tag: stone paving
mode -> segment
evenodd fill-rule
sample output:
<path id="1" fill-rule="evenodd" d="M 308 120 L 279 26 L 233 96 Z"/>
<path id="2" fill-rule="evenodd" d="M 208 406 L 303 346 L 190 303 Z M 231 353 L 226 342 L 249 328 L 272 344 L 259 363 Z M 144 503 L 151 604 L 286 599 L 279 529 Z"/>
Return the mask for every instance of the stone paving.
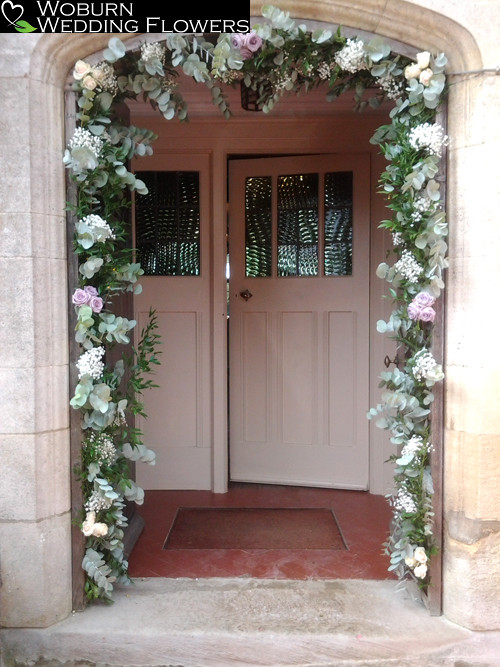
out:
<path id="1" fill-rule="evenodd" d="M 116 591 L 114 605 L 96 604 L 47 629 L 2 629 L 2 667 L 20 667 L 24 665 L 80 667 L 91 665 L 102 667 L 250 667 L 352 667 L 356 666 L 437 667 L 500 667 L 500 632 L 472 632 L 447 621 L 444 616 L 432 617 L 421 603 L 404 591 L 395 591 L 395 582 L 350 580 L 296 581 L 259 580 L 248 578 L 222 579 L 151 579 L 139 579 L 131 586 Z"/>

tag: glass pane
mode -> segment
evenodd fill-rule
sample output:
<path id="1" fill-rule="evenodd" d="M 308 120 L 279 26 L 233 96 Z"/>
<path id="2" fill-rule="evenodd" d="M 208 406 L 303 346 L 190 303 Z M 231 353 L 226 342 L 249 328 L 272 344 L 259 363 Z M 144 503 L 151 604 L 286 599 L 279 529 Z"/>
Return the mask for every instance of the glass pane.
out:
<path id="1" fill-rule="evenodd" d="M 272 236 L 271 232 L 272 226 L 272 207 L 271 203 L 272 189 L 271 177 L 247 177 L 245 183 L 245 251 L 246 277 L 264 277 L 271 276 L 272 264 Z"/>
<path id="2" fill-rule="evenodd" d="M 352 229 L 353 187 L 353 177 L 352 172 L 325 173 L 325 275 L 339 276 L 344 275 L 352 275 L 352 247 L 353 233 Z"/>
<path id="3" fill-rule="evenodd" d="M 279 176 L 278 182 L 278 276 L 313 276 L 318 275 L 318 174 L 299 174 L 293 175 Z"/>
<path id="4" fill-rule="evenodd" d="M 135 209 L 137 261 L 141 263 L 146 275 L 195 276 L 200 275 L 200 223 L 199 172 L 160 172 L 142 172 L 138 175 L 146 183 L 149 193 L 136 198 Z"/>

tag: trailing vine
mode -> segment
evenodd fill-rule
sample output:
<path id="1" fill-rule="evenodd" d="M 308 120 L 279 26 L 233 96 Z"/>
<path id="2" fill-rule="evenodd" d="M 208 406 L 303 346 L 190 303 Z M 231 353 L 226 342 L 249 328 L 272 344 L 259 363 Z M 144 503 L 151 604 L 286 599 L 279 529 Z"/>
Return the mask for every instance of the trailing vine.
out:
<path id="1" fill-rule="evenodd" d="M 142 502 L 144 493 L 129 477 L 129 459 L 154 464 L 155 455 L 142 441 L 142 434 L 127 425 L 127 414 L 145 414 L 141 396 L 153 383 L 147 379 L 158 359 L 159 339 L 154 311 L 132 353 L 112 365 L 107 362 L 109 348 L 128 343 L 136 322 L 114 312 L 117 295 L 126 292 L 139 293 L 142 270 L 127 247 L 129 190 L 137 196 L 147 193 L 146 185 L 128 169 L 129 159 L 151 154 L 155 135 L 147 130 L 124 124 L 118 114 L 119 105 L 128 99 L 144 99 L 168 120 L 188 121 L 188 110 L 181 93 L 182 74 L 210 88 L 214 103 L 228 120 L 232 115 L 223 90 L 229 86 L 245 86 L 256 94 L 259 109 L 269 114 L 284 95 L 323 86 L 328 100 L 352 90 L 355 110 L 393 100 L 389 124 L 379 128 L 372 139 L 388 161 L 379 183 L 392 216 L 379 225 L 392 234 L 393 249 L 377 270 L 378 277 L 388 282 L 393 308 L 390 318 L 377 324 L 377 329 L 397 341 L 402 366 L 381 373 L 381 400 L 367 415 L 388 432 L 399 453 L 389 457 L 394 466 L 394 491 L 388 496 L 394 515 L 392 531 L 385 546 L 390 559 L 389 568 L 401 579 L 414 578 L 423 589 L 429 584 L 429 561 L 436 548 L 433 532 L 432 485 L 429 462 L 432 450 L 431 409 L 434 384 L 445 379 L 442 368 L 431 352 L 436 303 L 444 288 L 443 274 L 447 266 L 447 226 L 438 178 L 442 153 L 449 140 L 435 118 L 446 92 L 445 54 L 416 53 L 414 60 L 395 53 L 378 36 L 368 42 L 343 36 L 341 29 L 309 31 L 276 7 L 263 7 L 263 21 L 246 34 L 220 34 L 214 43 L 193 35 L 167 34 L 162 42 L 144 44 L 137 52 L 128 52 L 120 39 L 113 37 L 98 64 L 77 61 L 74 71 L 78 124 L 63 158 L 77 189 L 74 248 L 79 260 L 80 285 L 71 298 L 78 315 L 75 336 L 83 351 L 77 363 L 80 378 L 70 403 L 81 412 L 84 433 L 80 474 L 85 498 L 80 525 L 88 540 L 83 566 L 87 576 L 87 597 L 112 599 L 113 583 L 128 581 L 127 566 L 123 553 L 124 507 L 126 501 Z"/>

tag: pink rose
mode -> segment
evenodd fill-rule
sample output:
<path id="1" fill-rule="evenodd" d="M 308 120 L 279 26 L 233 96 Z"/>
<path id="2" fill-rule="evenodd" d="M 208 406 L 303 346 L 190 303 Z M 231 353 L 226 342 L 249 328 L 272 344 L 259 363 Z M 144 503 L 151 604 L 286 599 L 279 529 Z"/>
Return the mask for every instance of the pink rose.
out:
<path id="1" fill-rule="evenodd" d="M 98 294 L 98 292 L 96 288 L 92 286 L 86 286 L 85 285 L 84 290 L 88 295 L 93 296 L 97 296 Z"/>
<path id="2" fill-rule="evenodd" d="M 245 37 L 245 45 L 247 49 L 251 52 L 256 52 L 262 45 L 262 41 L 261 37 L 254 32 L 249 32 Z"/>
<path id="3" fill-rule="evenodd" d="M 425 322 L 434 322 L 435 317 L 436 315 L 435 310 L 431 307 L 430 306 L 421 309 L 419 315 L 419 319 Z"/>
<path id="4" fill-rule="evenodd" d="M 435 302 L 435 298 L 430 294 L 426 292 L 421 292 L 415 296 L 413 300 L 414 303 L 421 307 L 432 306 Z"/>
<path id="5" fill-rule="evenodd" d="M 87 304 L 90 298 L 90 296 L 85 289 L 77 288 L 72 297 L 72 303 L 77 306 L 82 306 Z"/>
<path id="6" fill-rule="evenodd" d="M 104 304 L 102 298 L 98 296 L 92 296 L 90 299 L 89 304 L 92 309 L 93 313 L 99 313 L 102 309 Z"/>
<path id="7" fill-rule="evenodd" d="M 412 303 L 409 304 L 408 309 L 408 315 L 410 319 L 414 320 L 418 319 L 420 312 L 420 307 L 412 302 Z"/>
<path id="8" fill-rule="evenodd" d="M 231 36 L 231 42 L 233 46 L 234 47 L 239 49 L 242 45 L 244 40 L 244 35 L 239 33 L 233 33 Z"/>

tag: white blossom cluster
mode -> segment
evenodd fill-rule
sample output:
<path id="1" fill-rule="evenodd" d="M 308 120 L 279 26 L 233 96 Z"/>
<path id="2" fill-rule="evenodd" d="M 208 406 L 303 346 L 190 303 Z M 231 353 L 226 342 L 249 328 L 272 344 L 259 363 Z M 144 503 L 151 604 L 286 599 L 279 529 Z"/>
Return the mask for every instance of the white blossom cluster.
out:
<path id="1" fill-rule="evenodd" d="M 145 63 L 150 63 L 156 60 L 160 61 L 160 63 L 164 64 L 165 58 L 165 47 L 159 43 L 146 43 L 141 46 L 141 60 Z"/>
<path id="2" fill-rule="evenodd" d="M 404 241 L 403 236 L 401 232 L 393 232 L 392 234 L 392 238 L 393 246 L 397 247 L 398 246 L 404 245 Z"/>
<path id="3" fill-rule="evenodd" d="M 425 349 L 423 349 L 414 356 L 414 360 L 415 364 L 413 368 L 413 374 L 416 379 L 421 380 L 431 380 L 436 381 L 443 378 L 442 366 L 436 362 L 431 352 Z"/>
<path id="4" fill-rule="evenodd" d="M 317 68 L 317 72 L 318 76 L 321 80 L 328 80 L 331 76 L 334 65 L 326 62 L 321 62 Z"/>
<path id="5" fill-rule="evenodd" d="M 81 223 L 82 222 L 94 231 L 94 234 L 97 240 L 104 240 L 107 238 L 116 239 L 115 235 L 109 224 L 100 216 L 96 214 L 90 214 L 81 219 Z"/>
<path id="6" fill-rule="evenodd" d="M 415 456 L 419 451 L 422 447 L 423 443 L 423 437 L 415 435 L 408 440 L 402 449 L 401 453 L 401 457 L 405 457 L 410 455 Z"/>
<path id="7" fill-rule="evenodd" d="M 418 264 L 411 251 L 405 249 L 402 253 L 401 257 L 395 265 L 396 271 L 407 280 L 412 283 L 416 283 L 424 268 Z"/>
<path id="8" fill-rule="evenodd" d="M 367 69 L 367 63 L 366 65 L 364 43 L 360 40 L 348 39 L 345 45 L 335 56 L 335 60 L 336 62 L 342 70 L 352 73 L 362 70 Z"/>
<path id="9" fill-rule="evenodd" d="M 403 91 L 403 84 L 391 74 L 388 73 L 376 79 L 376 83 L 386 94 L 387 98 L 392 99 L 396 99 L 400 97 Z"/>
<path id="10" fill-rule="evenodd" d="M 424 214 L 431 210 L 434 206 L 434 202 L 428 197 L 424 195 L 420 195 L 414 198 L 413 205 L 414 209 L 411 216 L 413 223 L 419 223 L 422 219 Z"/>
<path id="11" fill-rule="evenodd" d="M 91 496 L 86 502 L 84 506 L 87 512 L 98 512 L 101 510 L 105 510 L 110 508 L 113 501 L 105 496 L 94 490 Z"/>
<path id="12" fill-rule="evenodd" d="M 105 435 L 100 435 L 92 434 L 89 438 L 95 449 L 95 456 L 96 462 L 99 466 L 106 465 L 110 465 L 115 461 L 116 457 L 117 451 L 112 439 Z"/>
<path id="13" fill-rule="evenodd" d="M 91 151 L 96 158 L 100 156 L 104 143 L 100 137 L 94 135 L 88 130 L 81 127 L 77 127 L 74 132 L 69 142 L 69 148 L 73 150 L 81 148 L 85 148 Z"/>
<path id="14" fill-rule="evenodd" d="M 444 134 L 444 130 L 442 126 L 436 123 L 424 123 L 415 127 L 410 131 L 409 138 L 410 145 L 416 150 L 425 149 L 432 155 L 439 157 L 441 157 L 441 149 L 448 144 L 448 137 Z"/>
<path id="15" fill-rule="evenodd" d="M 102 358 L 105 353 L 105 348 L 101 346 L 99 347 L 91 348 L 81 355 L 76 364 L 79 372 L 78 377 L 81 378 L 85 375 L 89 376 L 93 379 L 98 379 L 102 376 L 104 369 L 104 365 Z"/>
<path id="16" fill-rule="evenodd" d="M 394 508 L 398 511 L 404 513 L 408 513 L 412 514 L 417 512 L 417 506 L 415 500 L 410 492 L 403 486 L 399 490 L 396 496 L 393 501 Z"/>
<path id="17" fill-rule="evenodd" d="M 92 75 L 97 83 L 97 87 L 103 91 L 111 93 L 114 97 L 118 91 L 118 82 L 113 67 L 108 63 L 103 61 L 97 64 L 92 70 Z"/>

